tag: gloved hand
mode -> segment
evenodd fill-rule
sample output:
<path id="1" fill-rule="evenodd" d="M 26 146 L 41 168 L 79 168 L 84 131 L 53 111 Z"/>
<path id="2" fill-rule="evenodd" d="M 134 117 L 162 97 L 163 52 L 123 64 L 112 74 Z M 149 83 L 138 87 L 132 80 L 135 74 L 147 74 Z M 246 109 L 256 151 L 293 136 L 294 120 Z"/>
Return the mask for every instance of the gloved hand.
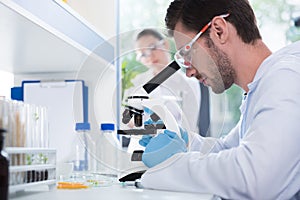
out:
<path id="1" fill-rule="evenodd" d="M 165 129 L 164 133 L 158 134 L 157 136 L 153 137 L 149 136 L 145 136 L 141 139 L 139 143 L 144 146 L 146 143 L 146 148 L 142 156 L 142 160 L 147 167 L 153 167 L 158 164 L 164 161 L 170 157 L 177 153 L 184 152 L 188 151 L 187 150 L 185 141 L 179 137 L 176 133 Z"/>
<path id="2" fill-rule="evenodd" d="M 150 116 L 150 118 L 144 122 L 144 125 L 162 125 L 164 124 L 162 120 L 161 120 L 157 114 L 156 114 L 151 110 L 147 108 L 144 108 L 144 113 Z"/>
<path id="3" fill-rule="evenodd" d="M 180 129 L 181 138 L 185 141 L 186 145 L 188 145 L 189 140 L 187 131 L 183 128 L 181 127 L 179 127 Z"/>
<path id="4" fill-rule="evenodd" d="M 148 146 L 147 145 L 153 137 L 152 135 L 143 135 L 142 139 L 139 140 L 139 144 L 144 147 Z"/>
<path id="5" fill-rule="evenodd" d="M 144 125 L 147 125 L 156 124 L 154 125 L 159 124 L 163 124 L 163 121 L 161 120 L 159 120 L 155 122 L 150 118 L 144 122 Z"/>
<path id="6" fill-rule="evenodd" d="M 146 147 L 148 143 L 149 143 L 153 136 L 149 135 L 145 135 L 142 137 L 143 138 L 139 140 L 139 144 L 144 147 Z M 187 147 L 188 143 L 189 140 L 187 131 L 181 127 L 179 127 L 180 129 L 181 137 L 185 142 Z"/>
<path id="7" fill-rule="evenodd" d="M 150 118 L 151 119 L 146 120 L 144 123 L 144 128 L 147 129 L 165 129 L 165 126 L 162 120 L 158 119 L 160 120 L 154 121 Z"/>

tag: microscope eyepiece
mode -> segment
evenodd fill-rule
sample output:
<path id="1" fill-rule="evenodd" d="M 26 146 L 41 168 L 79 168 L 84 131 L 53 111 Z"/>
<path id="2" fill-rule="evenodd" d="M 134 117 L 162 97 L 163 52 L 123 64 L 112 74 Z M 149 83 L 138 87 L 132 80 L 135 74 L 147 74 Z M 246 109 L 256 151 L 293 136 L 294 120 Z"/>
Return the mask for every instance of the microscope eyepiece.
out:
<path id="1" fill-rule="evenodd" d="M 180 66 L 175 62 L 177 61 L 173 61 L 167 65 L 162 71 L 155 76 L 143 86 L 144 90 L 149 94 L 166 80 L 171 76 L 178 70 L 180 69 Z"/>

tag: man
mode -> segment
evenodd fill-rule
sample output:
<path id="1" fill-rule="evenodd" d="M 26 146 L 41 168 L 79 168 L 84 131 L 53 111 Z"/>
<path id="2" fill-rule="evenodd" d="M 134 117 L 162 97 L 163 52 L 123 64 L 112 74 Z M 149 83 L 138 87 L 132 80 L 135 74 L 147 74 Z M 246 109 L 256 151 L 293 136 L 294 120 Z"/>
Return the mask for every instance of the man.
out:
<path id="1" fill-rule="evenodd" d="M 198 82 L 185 76 L 181 71 L 178 71 L 150 94 L 150 98 L 165 98 L 167 101 L 166 106 L 173 115 L 179 124 L 183 123 L 184 125 L 189 127 L 189 130 L 198 131 L 198 120 L 200 104 L 200 87 Z M 133 86 L 125 92 L 125 97 L 138 93 L 144 84 L 164 69 L 170 63 L 170 49 L 168 41 L 157 31 L 153 29 L 145 29 L 138 33 L 136 40 L 136 48 L 137 60 L 147 67 L 147 71 L 138 75 L 132 80 Z"/>
<path id="2" fill-rule="evenodd" d="M 221 139 L 203 138 L 198 135 L 189 135 L 189 152 L 185 147 L 185 142 L 175 133 L 167 131 L 152 138 L 144 138 L 139 142 L 146 147 L 143 157 L 144 163 L 151 168 L 142 176 L 142 184 L 148 188 L 162 189 L 216 194 L 221 197 L 227 199 L 299 199 L 300 181 L 300 122 L 300 42 L 295 43 L 273 54 L 263 42 L 258 29 L 253 11 L 247 0 L 175 0 L 169 6 L 165 20 L 168 28 L 174 37 L 178 51 L 175 56 L 175 60 L 186 69 L 187 76 L 196 78 L 210 87 L 216 93 L 222 93 L 233 84 L 240 86 L 246 93 L 241 108 L 241 118 L 239 123 L 226 137 Z M 186 141 L 187 136 L 183 131 L 182 135 Z"/>

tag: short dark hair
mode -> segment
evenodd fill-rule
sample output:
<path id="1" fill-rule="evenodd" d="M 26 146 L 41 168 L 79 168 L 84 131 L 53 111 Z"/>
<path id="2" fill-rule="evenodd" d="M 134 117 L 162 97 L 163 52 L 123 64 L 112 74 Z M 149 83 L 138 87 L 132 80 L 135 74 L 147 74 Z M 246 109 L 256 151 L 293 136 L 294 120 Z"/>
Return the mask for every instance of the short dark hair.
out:
<path id="1" fill-rule="evenodd" d="M 136 40 L 139 40 L 141 37 L 146 36 L 153 36 L 159 40 L 160 40 L 164 39 L 163 35 L 157 31 L 153 29 L 146 29 L 142 30 L 142 31 L 138 33 Z"/>
<path id="2" fill-rule="evenodd" d="M 256 23 L 256 19 L 252 8 L 247 0 L 175 0 L 169 5 L 165 19 L 166 25 L 169 30 L 169 34 L 173 37 L 173 32 L 177 23 L 181 22 L 185 28 L 189 29 L 196 32 L 200 31 L 201 27 L 203 27 L 214 17 L 218 15 L 225 14 L 229 13 L 230 15 L 226 17 L 226 21 L 230 22 L 236 29 L 238 34 L 244 43 L 254 43 L 258 39 L 262 39 L 260 34 Z M 210 32 L 208 31 L 206 35 Z"/>

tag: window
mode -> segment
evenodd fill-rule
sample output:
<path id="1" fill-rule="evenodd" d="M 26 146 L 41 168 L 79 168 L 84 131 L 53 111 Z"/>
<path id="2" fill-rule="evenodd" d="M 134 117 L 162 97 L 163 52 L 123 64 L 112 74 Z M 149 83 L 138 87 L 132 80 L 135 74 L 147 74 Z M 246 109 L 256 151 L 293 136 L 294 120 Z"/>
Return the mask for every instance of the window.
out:
<path id="1" fill-rule="evenodd" d="M 155 28 L 165 31 L 164 19 L 166 12 L 166 10 L 172 0 L 165 1 L 157 0 L 120 0 L 120 60 L 122 68 L 122 91 L 127 88 L 131 87 L 131 80 L 138 74 L 147 70 L 142 64 L 136 61 L 134 50 L 134 44 L 136 33 L 144 28 Z M 251 0 L 250 2 L 254 9 L 263 39 L 273 52 L 290 42 L 286 37 L 286 32 L 289 29 L 291 20 L 295 17 L 295 13 L 299 13 L 300 17 L 300 5 L 297 0 L 289 0 L 288 4 L 285 0 Z M 219 137 L 228 133 L 229 130 L 236 124 L 239 119 L 240 115 L 239 107 L 241 103 L 243 92 L 239 87 L 233 86 L 223 94 L 219 95 L 211 94 L 211 132 L 213 137 Z M 275 12 L 265 12 L 271 10 Z M 283 30 L 281 31 L 273 31 L 275 30 Z"/>
<path id="2" fill-rule="evenodd" d="M 124 91 L 133 86 L 132 85 L 131 80 L 140 73 L 144 72 L 148 69 L 137 61 L 134 51 L 134 45 L 136 34 L 144 28 L 153 28 L 161 30 L 161 32 L 166 32 L 164 21 L 166 11 L 171 1 L 163 1 L 157 0 L 153 1 L 143 0 L 121 0 L 120 5 L 120 58 L 122 73 L 122 98 L 124 95 Z M 242 92 L 239 88 L 235 86 L 222 95 L 211 95 L 211 130 L 212 136 L 217 137 L 226 133 L 235 125 L 239 118 L 239 105 L 242 97 L 241 96 Z M 173 43 L 171 48 L 175 50 L 174 42 L 170 39 Z M 233 102 L 229 99 L 235 100 Z"/>

